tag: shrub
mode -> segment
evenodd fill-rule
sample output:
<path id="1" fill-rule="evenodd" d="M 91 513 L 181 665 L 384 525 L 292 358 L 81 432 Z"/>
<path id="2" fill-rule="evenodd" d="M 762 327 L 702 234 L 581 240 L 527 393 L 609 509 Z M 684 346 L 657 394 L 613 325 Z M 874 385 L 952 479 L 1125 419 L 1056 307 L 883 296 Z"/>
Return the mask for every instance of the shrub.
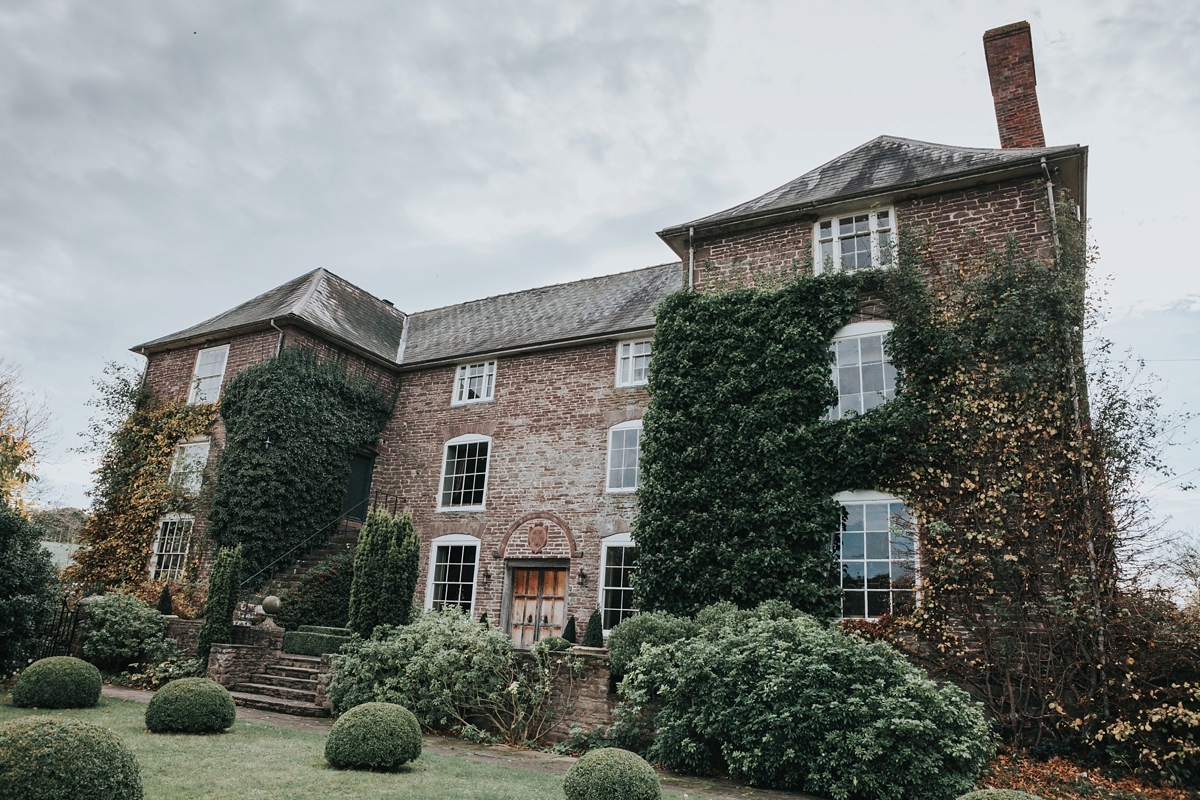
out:
<path id="1" fill-rule="evenodd" d="M 156 733 L 174 732 L 189 733 L 212 733 L 224 731 L 234 723 L 236 716 L 236 708 L 228 691 L 218 683 L 205 678 L 182 678 L 170 682 L 155 693 L 147 707 L 145 715 L 145 727 Z"/>
<path id="2" fill-rule="evenodd" d="M 287 631 L 284 636 L 282 649 L 284 653 L 297 655 L 316 656 L 328 653 L 338 653 L 342 645 L 350 641 L 350 636 L 330 635 L 326 634 L 300 631 Z"/>
<path id="3" fill-rule="evenodd" d="M 421 750 L 421 729 L 416 717 L 404 707 L 386 702 L 370 702 L 356 707 L 342 715 L 334 724 L 328 736 L 325 749 L 325 758 L 333 766 L 339 768 L 380 768 L 391 769 L 419 757 Z"/>
<path id="4" fill-rule="evenodd" d="M 624 800 L 657 800 L 661 795 L 658 777 L 654 770 L 644 759 L 629 751 L 616 748 L 603 748 L 589 752 L 577 760 L 564 778 L 563 787 L 567 800 L 608 800 L 615 797 Z"/>
<path id="5" fill-rule="evenodd" d="M 310 625 L 343 627 L 348 623 L 351 587 L 354 573 L 354 560 L 355 554 L 353 550 L 332 556 L 306 572 L 293 590 L 282 598 L 283 606 L 277 620 L 278 624 L 287 630 L 296 630 Z"/>
<path id="6" fill-rule="evenodd" d="M 169 582 L 164 582 L 156 606 L 157 611 L 162 615 L 166 616 L 173 615 L 173 605 Z"/>
<path id="7" fill-rule="evenodd" d="M 476 624 L 456 606 L 441 611 L 422 614 L 409 625 L 397 628 L 380 627 L 370 639 L 353 641 L 345 654 L 334 656 L 328 695 L 339 713 L 371 701 L 395 703 L 411 710 L 423 726 L 437 730 L 463 725 L 506 687 L 516 656 L 510 640 L 501 630 Z"/>
<path id="8" fill-rule="evenodd" d="M 970 792 L 961 796 L 956 800 L 1043 800 L 1038 796 L 1017 790 L 1001 789 L 984 789 Z"/>
<path id="9" fill-rule="evenodd" d="M 581 644 L 584 647 L 603 647 L 604 645 L 602 622 L 600 610 L 597 608 L 592 613 L 587 624 Z"/>
<path id="10" fill-rule="evenodd" d="M 4 674 L 28 657 L 30 649 L 44 621 L 51 612 L 55 593 L 55 573 L 49 553 L 41 547 L 39 529 L 0 501 L 0 674 Z"/>
<path id="11" fill-rule="evenodd" d="M 205 619 L 198 636 L 197 659 L 203 663 L 207 663 L 212 643 L 228 643 L 232 637 L 233 614 L 238 601 L 242 566 L 241 544 L 233 548 L 221 548 L 217 554 L 209 580 L 209 591 L 205 606 Z"/>
<path id="12" fill-rule="evenodd" d="M 77 658 L 64 656 L 41 659 L 35 662 L 22 671 L 12 691 L 12 704 L 19 707 L 58 708 L 81 708 L 95 706 L 99 698 L 102 685 L 101 675 L 95 666 Z"/>
<path id="13" fill-rule="evenodd" d="M 26 800 L 141 800 L 143 796 L 142 782 L 136 758 L 115 733 L 106 728 L 77 720 L 53 717 L 27 717 L 0 724 L 0 793 L 0 797 L 20 797 Z"/>
<path id="14" fill-rule="evenodd" d="M 577 644 L 576 620 L 574 615 L 569 617 L 569 618 L 562 637 L 571 644 Z"/>
<path id="15" fill-rule="evenodd" d="M 411 515 L 394 516 L 384 508 L 378 507 L 371 511 L 361 532 L 355 555 L 354 576 L 350 598 L 348 627 L 360 636 L 368 637 L 378 625 L 405 625 L 410 622 L 413 599 L 419 568 L 420 539 L 413 527 Z"/>
<path id="16" fill-rule="evenodd" d="M 697 624 L 689 619 L 662 612 L 648 612 L 635 615 L 621 622 L 611 631 L 607 644 L 609 651 L 611 672 L 617 676 L 624 675 L 636 657 L 640 654 L 643 643 L 654 645 L 665 645 L 696 634 Z"/>
<path id="17" fill-rule="evenodd" d="M 618 718 L 639 719 L 658 730 L 647 757 L 668 767 L 708 774 L 726 771 L 745 777 L 752 785 L 801 790 L 842 800 L 850 796 L 886 800 L 918 796 L 932 800 L 948 800 L 971 788 L 991 754 L 991 738 L 981 709 L 952 684 L 939 688 L 886 643 L 867 643 L 808 617 L 777 618 L 784 608 L 769 608 L 725 616 L 726 624 L 711 623 L 696 636 L 668 645 L 644 648 L 621 684 L 622 705 Z"/>
<path id="18" fill-rule="evenodd" d="M 167 622 L 159 612 L 144 602 L 128 594 L 107 594 L 102 601 L 88 604 L 88 614 L 84 622 L 82 654 L 84 658 L 106 671 L 117 672 L 132 666 L 170 660 L 177 657 L 174 641 L 165 637 Z"/>
<path id="19" fill-rule="evenodd" d="M 562 637 L 547 637 L 537 642 L 533 647 L 533 651 L 538 653 L 553 652 L 564 652 L 572 650 L 573 645 L 569 641 Z"/>

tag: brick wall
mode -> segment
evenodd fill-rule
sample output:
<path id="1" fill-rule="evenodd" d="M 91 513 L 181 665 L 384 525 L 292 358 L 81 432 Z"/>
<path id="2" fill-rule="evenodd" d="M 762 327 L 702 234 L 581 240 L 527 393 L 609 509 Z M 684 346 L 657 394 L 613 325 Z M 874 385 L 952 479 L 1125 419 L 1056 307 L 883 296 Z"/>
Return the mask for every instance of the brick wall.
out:
<path id="1" fill-rule="evenodd" d="M 983 39 L 1000 140 L 1002 148 L 1019 147 L 1045 147 L 1045 140 L 1036 91 L 1036 76 L 1030 27 L 1027 22 L 1019 22 L 985 32 Z"/>
<path id="2" fill-rule="evenodd" d="M 635 503 L 631 494 L 605 493 L 608 429 L 619 422 L 640 418 L 649 397 L 642 388 L 615 388 L 617 342 L 611 341 L 498 360 L 493 402 L 451 407 L 454 364 L 403 374 L 396 410 L 383 434 L 372 487 L 406 498 L 424 545 L 416 601 L 425 604 L 431 539 L 448 534 L 467 534 L 482 539 L 474 615 L 500 622 L 507 569 L 511 561 L 568 563 L 567 615 L 576 615 L 580 631 L 599 600 L 600 543 L 603 536 L 630 530 Z M 492 436 L 485 510 L 437 512 L 439 482 L 446 440 L 468 432 Z M 545 525 L 546 543 L 535 549 L 528 536 L 535 525 Z"/>
<path id="3" fill-rule="evenodd" d="M 1029 177 L 923 197 L 897 200 L 894 204 L 898 231 L 916 231 L 924 236 L 926 260 L 935 271 L 961 255 L 975 256 L 987 249 L 1002 250 L 1011 235 L 1021 249 L 1044 258 L 1052 258 L 1052 235 L 1044 185 L 1039 178 Z M 791 274 L 795 265 L 807 270 L 812 260 L 812 235 L 815 217 L 774 226 L 698 240 L 695 253 L 695 285 L 700 291 L 732 286 L 753 286 Z"/>

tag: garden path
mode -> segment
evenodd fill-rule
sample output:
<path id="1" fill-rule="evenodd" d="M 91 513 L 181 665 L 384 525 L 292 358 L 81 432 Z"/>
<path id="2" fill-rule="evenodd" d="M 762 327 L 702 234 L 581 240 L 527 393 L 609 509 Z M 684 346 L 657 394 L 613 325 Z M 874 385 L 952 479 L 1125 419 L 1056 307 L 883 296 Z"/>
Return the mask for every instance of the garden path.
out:
<path id="1" fill-rule="evenodd" d="M 565 774 L 576 758 L 535 750 L 529 750 L 501 745 L 483 745 L 448 737 L 424 735 L 422 747 L 430 752 L 463 758 L 474 762 L 496 764 L 511 768 L 551 774 Z M 753 789 L 730 779 L 708 778 L 679 774 L 668 770 L 658 769 L 663 788 L 683 793 L 687 796 L 717 800 L 819 800 L 812 796 L 799 793 Z M 238 719 L 255 721 L 300 731 L 325 733 L 332 727 L 333 719 L 298 717 L 262 710 L 238 707 Z M 133 701 L 148 703 L 154 692 L 108 684 L 101 689 L 104 696 Z"/>

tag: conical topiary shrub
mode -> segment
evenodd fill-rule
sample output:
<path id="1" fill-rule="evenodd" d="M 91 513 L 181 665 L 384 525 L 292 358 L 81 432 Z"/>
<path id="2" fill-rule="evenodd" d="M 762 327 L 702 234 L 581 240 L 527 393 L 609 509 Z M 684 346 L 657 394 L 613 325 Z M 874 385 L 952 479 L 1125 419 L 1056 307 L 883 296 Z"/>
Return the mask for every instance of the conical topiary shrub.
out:
<path id="1" fill-rule="evenodd" d="M 598 648 L 604 646 L 601 611 L 597 607 L 590 616 L 581 644 L 585 647 L 594 647 Z"/>

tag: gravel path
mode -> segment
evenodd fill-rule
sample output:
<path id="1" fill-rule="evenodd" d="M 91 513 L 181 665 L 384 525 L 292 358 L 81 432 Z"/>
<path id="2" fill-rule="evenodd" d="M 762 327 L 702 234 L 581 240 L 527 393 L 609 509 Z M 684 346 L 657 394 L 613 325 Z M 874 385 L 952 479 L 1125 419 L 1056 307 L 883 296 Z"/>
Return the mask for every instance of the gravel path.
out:
<path id="1" fill-rule="evenodd" d="M 423 749 L 430 752 L 519 769 L 552 774 L 565 774 L 576 759 L 536 750 L 529 750 L 501 745 L 481 745 L 459 739 L 426 734 L 423 738 Z M 819 800 L 813 796 L 796 793 L 752 789 L 732 780 L 681 775 L 658 769 L 663 788 L 683 793 L 687 796 L 717 800 L 739 800 L 746 797 L 755 800 Z M 298 717 L 262 710 L 238 707 L 238 718 L 303 731 L 326 733 L 332 726 L 332 719 Z M 154 694 L 149 691 L 105 684 L 102 690 L 103 696 L 146 703 Z"/>

